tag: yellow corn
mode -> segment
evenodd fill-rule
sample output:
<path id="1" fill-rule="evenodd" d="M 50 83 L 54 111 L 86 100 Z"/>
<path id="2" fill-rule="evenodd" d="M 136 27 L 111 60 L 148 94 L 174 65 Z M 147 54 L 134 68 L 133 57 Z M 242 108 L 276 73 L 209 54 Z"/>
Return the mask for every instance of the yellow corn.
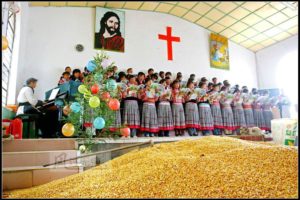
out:
<path id="1" fill-rule="evenodd" d="M 269 144 L 252 142 L 226 137 L 209 136 L 195 140 L 183 140 L 178 142 L 159 144 L 140 150 L 135 150 L 99 166 L 79 174 L 74 175 L 39 186 L 28 189 L 12 191 L 8 198 L 298 198 L 298 153 L 296 147 L 286 147 Z"/>

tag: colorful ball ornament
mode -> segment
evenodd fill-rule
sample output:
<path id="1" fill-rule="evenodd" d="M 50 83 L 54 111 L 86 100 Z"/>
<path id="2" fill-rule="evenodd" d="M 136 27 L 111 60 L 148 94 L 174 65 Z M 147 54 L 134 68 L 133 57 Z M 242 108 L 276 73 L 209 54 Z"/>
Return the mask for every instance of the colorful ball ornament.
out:
<path id="1" fill-rule="evenodd" d="M 86 128 L 91 127 L 92 127 L 92 123 L 89 123 L 87 122 L 82 125 Z"/>
<path id="2" fill-rule="evenodd" d="M 69 115 L 71 111 L 70 106 L 71 105 L 66 105 L 65 107 L 64 105 L 63 112 L 65 115 Z"/>
<path id="3" fill-rule="evenodd" d="M 103 95 L 101 96 L 104 101 L 108 101 L 110 97 L 110 93 L 109 92 L 105 92 L 101 94 Z"/>
<path id="4" fill-rule="evenodd" d="M 77 102 L 73 102 L 70 107 L 73 112 L 78 113 L 81 109 L 81 105 Z"/>
<path id="5" fill-rule="evenodd" d="M 130 128 L 121 128 L 120 131 L 122 135 L 122 136 L 127 137 L 130 135 Z"/>
<path id="6" fill-rule="evenodd" d="M 109 108 L 114 111 L 118 110 L 120 107 L 120 103 L 118 99 L 110 99 L 108 105 Z"/>
<path id="7" fill-rule="evenodd" d="M 92 97 L 92 94 L 88 92 L 86 93 L 84 93 L 84 98 L 88 100 Z"/>
<path id="8" fill-rule="evenodd" d="M 117 128 L 111 128 L 113 127 L 109 128 L 109 131 L 112 132 L 116 132 L 117 130 Z"/>
<path id="9" fill-rule="evenodd" d="M 78 91 L 82 94 L 89 92 L 88 91 L 85 85 L 81 85 L 78 87 Z"/>
<path id="10" fill-rule="evenodd" d="M 106 85 L 106 89 L 110 91 L 115 90 L 117 88 L 117 84 L 115 80 L 111 79 L 107 81 Z"/>
<path id="11" fill-rule="evenodd" d="M 58 106 L 63 106 L 64 104 L 64 103 L 61 99 L 57 99 L 56 101 L 55 99 L 55 105 Z"/>
<path id="12" fill-rule="evenodd" d="M 105 121 L 102 117 L 98 117 L 94 120 L 93 124 L 96 129 L 103 129 L 105 125 Z"/>
<path id="13" fill-rule="evenodd" d="M 99 82 L 103 79 L 103 75 L 99 73 L 97 73 L 96 75 L 95 73 L 94 79 Z"/>
<path id="14" fill-rule="evenodd" d="M 4 36 L 2 36 L 2 50 L 6 50 L 8 47 L 8 41 L 6 37 Z"/>
<path id="15" fill-rule="evenodd" d="M 87 67 L 88 71 L 92 72 L 96 69 L 97 65 L 95 61 L 93 60 L 92 60 L 88 62 Z"/>
<path id="16" fill-rule="evenodd" d="M 74 132 L 75 132 L 75 128 L 74 128 L 73 124 L 69 123 L 66 123 L 62 128 L 62 134 L 67 137 L 73 136 Z"/>
<path id="17" fill-rule="evenodd" d="M 92 95 L 93 94 L 97 94 L 99 90 L 99 88 L 98 84 L 94 84 L 91 88 Z"/>
<path id="18" fill-rule="evenodd" d="M 86 150 L 86 146 L 85 145 L 81 145 L 79 148 L 80 153 L 84 153 Z"/>
<path id="19" fill-rule="evenodd" d="M 95 108 L 99 106 L 100 104 L 100 99 L 96 96 L 94 96 L 89 99 L 89 103 L 90 107 Z"/>

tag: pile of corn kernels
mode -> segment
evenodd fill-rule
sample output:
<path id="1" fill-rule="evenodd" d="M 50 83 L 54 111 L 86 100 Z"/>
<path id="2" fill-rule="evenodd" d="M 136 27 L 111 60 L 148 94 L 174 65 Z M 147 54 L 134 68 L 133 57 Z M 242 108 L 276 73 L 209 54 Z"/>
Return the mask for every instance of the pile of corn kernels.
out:
<path id="1" fill-rule="evenodd" d="M 294 147 L 287 147 L 270 144 L 258 143 L 225 137 L 209 136 L 195 140 L 183 140 L 178 142 L 159 144 L 139 150 L 135 150 L 99 166 L 79 174 L 74 175 L 39 186 L 28 189 L 11 191 L 8 198 L 298 198 L 298 150 Z"/>

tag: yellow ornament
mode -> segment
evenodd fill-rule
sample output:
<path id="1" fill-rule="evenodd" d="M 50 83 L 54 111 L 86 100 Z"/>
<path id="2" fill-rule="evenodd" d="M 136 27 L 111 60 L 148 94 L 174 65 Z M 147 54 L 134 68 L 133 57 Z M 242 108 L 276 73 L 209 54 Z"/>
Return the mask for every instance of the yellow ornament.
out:
<path id="1" fill-rule="evenodd" d="M 78 91 L 82 94 L 89 92 L 88 91 L 85 85 L 81 85 L 78 87 Z"/>
<path id="2" fill-rule="evenodd" d="M 4 36 L 2 36 L 2 50 L 6 50 L 8 47 L 8 41 L 6 37 Z"/>
<path id="3" fill-rule="evenodd" d="M 89 103 L 90 107 L 95 108 L 99 106 L 100 104 L 100 99 L 96 96 L 94 96 L 89 99 Z"/>
<path id="4" fill-rule="evenodd" d="M 75 128 L 74 128 L 73 124 L 69 123 L 66 123 L 62 128 L 62 134 L 67 137 L 69 137 L 73 136 L 74 132 L 75 132 Z"/>

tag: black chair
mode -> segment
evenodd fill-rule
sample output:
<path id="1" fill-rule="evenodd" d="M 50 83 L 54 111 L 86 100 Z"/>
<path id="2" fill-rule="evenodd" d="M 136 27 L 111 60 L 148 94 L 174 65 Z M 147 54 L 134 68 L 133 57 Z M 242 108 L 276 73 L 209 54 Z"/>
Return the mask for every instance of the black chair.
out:
<path id="1" fill-rule="evenodd" d="M 27 123 L 27 129 L 25 132 L 23 127 L 23 138 L 38 138 L 39 136 L 39 131 L 36 125 L 39 118 L 40 117 L 39 114 L 22 114 L 18 115 L 14 118 L 19 118 L 21 119 L 23 123 Z M 33 134 L 31 133 L 30 132 L 31 125 L 33 128 Z"/>

